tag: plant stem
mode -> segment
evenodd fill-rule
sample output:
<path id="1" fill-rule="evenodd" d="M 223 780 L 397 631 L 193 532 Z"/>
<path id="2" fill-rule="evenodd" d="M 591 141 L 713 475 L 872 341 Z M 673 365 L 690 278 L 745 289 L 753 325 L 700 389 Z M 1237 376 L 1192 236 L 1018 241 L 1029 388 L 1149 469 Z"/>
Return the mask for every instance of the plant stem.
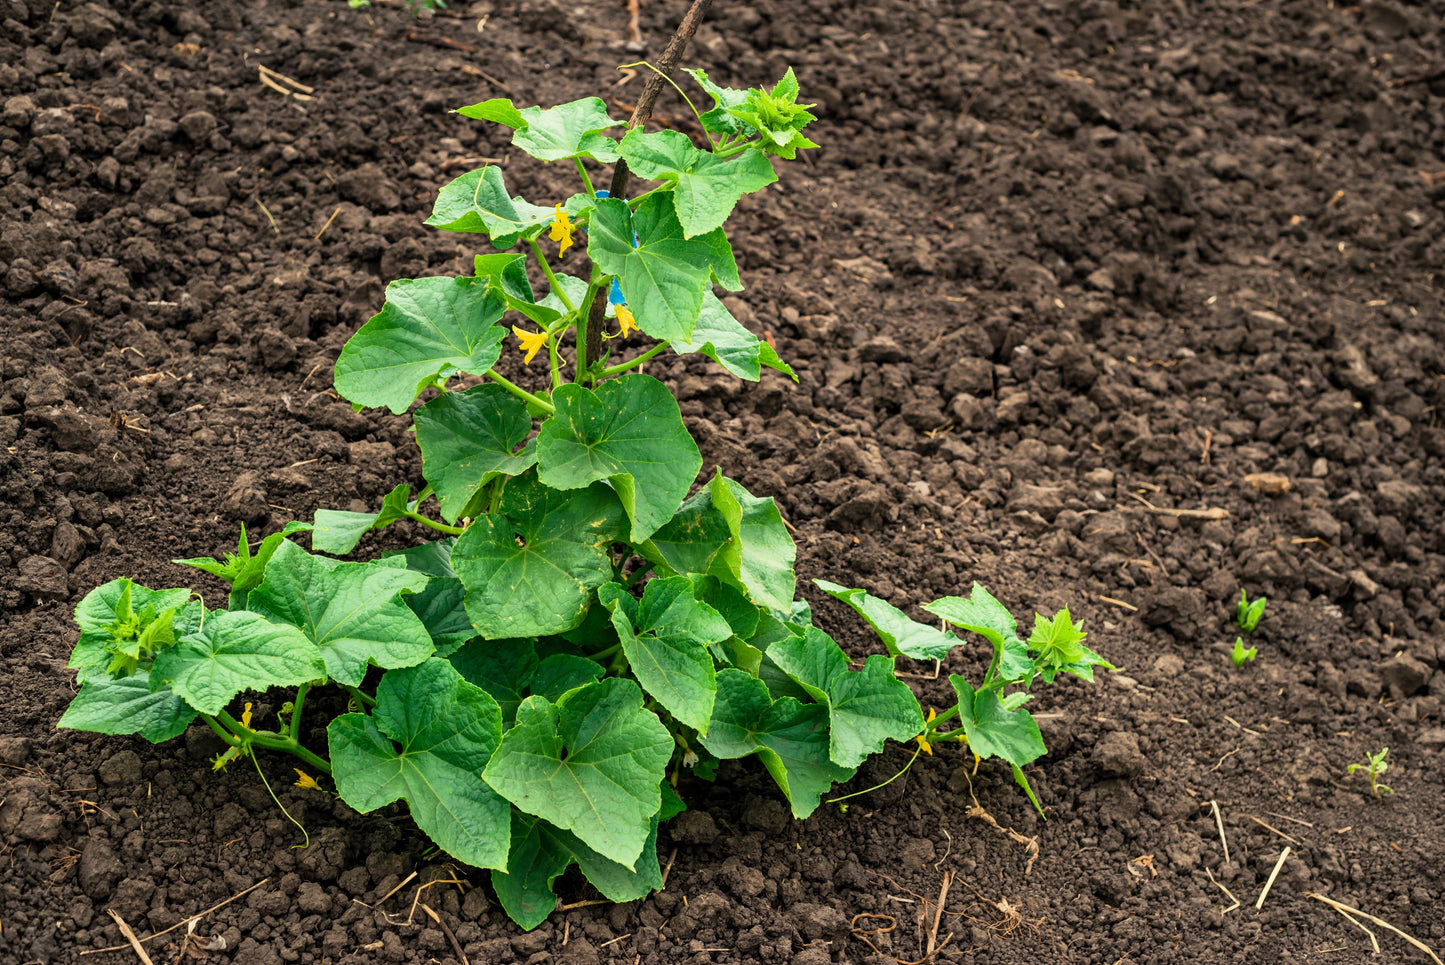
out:
<path id="1" fill-rule="evenodd" d="M 516 397 L 528 403 L 536 406 L 549 414 L 555 414 L 555 407 L 549 402 L 532 393 L 526 391 L 500 375 L 490 368 L 484 375 L 490 378 Z"/>
<path id="2" fill-rule="evenodd" d="M 960 715 L 961 711 L 961 705 L 955 704 L 952 708 L 939 715 L 935 716 L 933 720 L 929 722 L 925 737 L 927 740 L 927 733 L 937 733 L 938 726 Z"/>
<path id="3" fill-rule="evenodd" d="M 635 109 L 627 125 L 628 130 L 644 125 L 651 116 L 654 104 L 663 86 L 664 79 L 670 75 L 680 60 L 700 21 L 710 7 L 712 0 L 694 0 L 657 63 L 654 74 L 650 77 L 639 98 Z M 585 340 L 578 344 L 579 370 L 590 369 L 601 357 L 602 339 L 605 305 L 601 308 L 595 302 L 587 317 Z M 614 198 L 624 198 L 630 178 L 630 172 L 625 160 L 619 159 L 614 168 L 609 194 Z"/>
<path id="4" fill-rule="evenodd" d="M 204 714 L 201 715 L 209 727 L 230 747 L 238 747 L 242 742 L 240 738 L 228 731 L 219 724 L 213 716 Z"/>
<path id="5" fill-rule="evenodd" d="M 529 239 L 529 243 L 548 280 L 550 287 L 569 312 L 575 312 L 576 308 L 557 279 L 543 253 L 539 243 L 534 239 Z"/>
<path id="6" fill-rule="evenodd" d="M 596 194 L 591 180 L 580 157 L 574 157 L 576 169 L 580 177 L 589 196 L 596 201 Z"/>
<path id="7" fill-rule="evenodd" d="M 422 523 L 435 530 L 451 535 L 460 535 L 464 530 L 459 527 L 453 526 L 433 520 L 426 516 L 416 511 L 407 511 L 404 515 L 408 518 Z"/>
<path id="8" fill-rule="evenodd" d="M 643 353 L 625 362 L 602 369 L 595 374 L 599 378 L 603 378 L 617 375 L 637 367 L 654 357 L 664 350 L 669 347 L 669 342 L 664 341 L 657 344 Z"/>
<path id="9" fill-rule="evenodd" d="M 292 703 L 292 714 L 288 729 L 291 740 L 299 742 L 299 736 L 300 724 L 304 702 L 311 685 L 309 682 L 299 686 L 295 697 Z"/>
<path id="10" fill-rule="evenodd" d="M 826 800 L 826 803 L 834 803 L 875 791 L 886 786 L 906 773 L 922 752 L 921 745 L 914 753 L 907 764 L 899 771 L 891 777 L 879 784 L 869 788 Z"/>
<path id="11" fill-rule="evenodd" d="M 362 705 L 368 707 L 374 707 L 377 703 L 376 699 L 367 694 L 358 687 L 349 685 L 342 685 L 343 689 L 345 690 Z"/>
<path id="12" fill-rule="evenodd" d="M 298 757 L 323 773 L 330 774 L 331 768 L 328 762 L 308 750 L 290 736 L 267 731 L 256 731 L 242 725 L 222 709 L 214 718 L 231 731 L 230 735 L 225 734 L 208 715 L 204 715 L 211 726 L 230 746 L 239 747 L 248 744 L 285 752 Z"/>

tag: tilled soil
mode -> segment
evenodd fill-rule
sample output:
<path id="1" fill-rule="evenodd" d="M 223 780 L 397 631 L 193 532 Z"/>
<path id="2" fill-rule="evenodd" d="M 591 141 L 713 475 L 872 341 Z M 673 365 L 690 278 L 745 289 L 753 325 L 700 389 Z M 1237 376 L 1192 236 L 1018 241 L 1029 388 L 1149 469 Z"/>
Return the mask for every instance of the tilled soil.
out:
<path id="1" fill-rule="evenodd" d="M 1121 672 L 1040 691 L 1033 702 L 1052 752 L 1028 770 L 1049 818 L 1041 822 L 1002 768 L 944 750 L 887 787 L 793 823 L 763 770 L 747 761 L 681 787 L 691 809 L 664 830 L 667 889 L 630 906 L 602 904 L 574 871 L 558 882 L 567 909 L 530 934 L 504 919 L 480 874 L 440 863 L 398 808 L 366 816 L 292 785 L 288 761 L 262 761 L 276 794 L 309 830 L 309 848 L 244 765 L 213 775 L 203 731 L 161 746 L 53 729 L 72 692 L 70 607 L 92 586 L 124 574 L 152 586 L 222 587 L 167 560 L 215 553 L 322 507 L 367 509 L 422 466 L 400 418 L 352 410 L 329 391 L 330 363 L 394 278 L 465 271 L 473 240 L 421 228 L 437 187 L 486 158 L 505 165 L 512 189 L 541 200 L 562 188 L 562 176 L 512 152 L 503 134 L 447 111 L 494 95 L 550 104 L 602 91 L 623 117 L 643 84 L 613 68 L 660 51 L 686 4 L 656 0 L 641 7 L 642 45 L 628 44 L 624 3 L 480 2 L 433 18 L 327 3 L 0 0 L 0 875 L 0 962 L 133 962 L 133 952 L 79 956 L 123 941 L 108 908 L 145 937 L 254 886 L 196 923 L 192 959 L 240 964 L 455 960 L 450 933 L 471 962 L 835 963 L 954 962 L 1366 961 L 1369 937 L 1309 893 L 1360 907 L 1445 953 L 1445 620 L 1445 341 L 1440 270 L 1445 261 L 1445 3 L 1087 1 L 719 3 L 686 60 L 735 87 L 773 81 L 792 63 L 819 113 L 819 149 L 741 207 L 732 235 L 748 289 L 729 305 L 799 370 L 746 387 L 695 359 L 650 368 L 675 386 L 707 461 L 778 501 L 798 533 L 800 575 L 862 586 L 907 608 L 981 581 L 1022 616 L 1067 605 Z M 1229 663 L 1239 589 L 1270 597 L 1252 665 Z M 1395 795 L 1379 806 L 1345 766 L 1386 745 Z M 848 611 L 804 585 L 822 621 L 856 655 L 871 647 Z M 845 790 L 878 784 L 908 759 L 897 747 Z M 1370 924 L 1391 961 L 1429 960 L 1388 930 Z M 946 705 L 947 681 L 913 666 L 922 700 Z M 156 961 L 178 961 L 184 927 L 148 944 Z M 981 672 L 981 647 L 953 655 L 944 672 Z M 664 121 L 685 126 L 685 107 L 664 98 Z M 1255 903 L 1288 846 L 1261 912 Z"/>

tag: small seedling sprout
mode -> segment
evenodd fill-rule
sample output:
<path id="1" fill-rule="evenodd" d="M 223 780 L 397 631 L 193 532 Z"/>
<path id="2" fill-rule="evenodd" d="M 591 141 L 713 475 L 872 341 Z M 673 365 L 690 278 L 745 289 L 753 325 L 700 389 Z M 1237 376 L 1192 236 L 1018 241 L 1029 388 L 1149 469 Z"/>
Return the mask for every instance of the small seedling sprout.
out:
<path id="1" fill-rule="evenodd" d="M 1352 775 L 1358 771 L 1363 770 L 1367 772 L 1370 782 L 1370 788 L 1378 803 L 1383 804 L 1385 796 L 1394 794 L 1393 789 L 1379 781 L 1380 776 L 1384 774 L 1389 768 L 1386 758 L 1388 751 L 1388 747 L 1383 747 L 1378 753 L 1367 755 L 1367 762 L 1362 764 L 1358 763 L 1348 765 L 1348 773 Z"/>
<path id="2" fill-rule="evenodd" d="M 1241 589 L 1240 599 L 1237 605 L 1235 620 L 1238 627 L 1248 634 L 1252 634 L 1258 625 L 1267 605 L 1267 598 L 1263 597 L 1250 601 L 1245 590 Z"/>
<path id="3" fill-rule="evenodd" d="M 1244 664 L 1254 661 L 1257 656 L 1257 648 L 1251 647 L 1246 649 L 1243 644 L 1242 638 L 1236 637 L 1233 650 L 1231 654 L 1231 660 L 1236 667 L 1243 667 Z"/>

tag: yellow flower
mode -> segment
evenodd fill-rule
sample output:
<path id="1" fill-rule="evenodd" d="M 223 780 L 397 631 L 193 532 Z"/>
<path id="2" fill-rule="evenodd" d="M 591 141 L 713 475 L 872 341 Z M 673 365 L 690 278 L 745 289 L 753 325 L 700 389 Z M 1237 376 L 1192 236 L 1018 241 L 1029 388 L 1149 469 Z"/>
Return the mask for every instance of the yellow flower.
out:
<path id="1" fill-rule="evenodd" d="M 321 791 L 322 789 L 315 779 L 298 768 L 293 768 L 298 775 L 298 779 L 294 785 L 303 789 Z"/>
<path id="2" fill-rule="evenodd" d="M 241 717 L 241 723 L 243 727 L 250 728 L 251 724 L 253 703 L 247 702 L 244 706 L 243 713 Z"/>
<path id="3" fill-rule="evenodd" d="M 620 304 L 615 307 L 616 316 L 619 322 L 621 336 L 625 338 L 630 331 L 640 331 L 636 323 L 634 315 L 625 304 Z"/>
<path id="4" fill-rule="evenodd" d="M 931 744 L 923 735 L 919 735 L 916 740 L 921 750 L 931 756 L 933 752 Z M 932 722 L 936 717 L 936 710 L 931 707 L 926 718 L 927 722 Z"/>
<path id="5" fill-rule="evenodd" d="M 530 363 L 536 355 L 547 342 L 548 336 L 545 331 L 530 333 L 514 325 L 512 331 L 521 343 L 521 347 L 525 352 L 524 363 Z"/>
<path id="6" fill-rule="evenodd" d="M 573 244 L 572 239 L 574 228 L 567 213 L 560 204 L 556 204 L 554 210 L 554 216 L 549 234 L 551 240 L 559 243 L 558 259 L 564 257 L 566 249 Z"/>

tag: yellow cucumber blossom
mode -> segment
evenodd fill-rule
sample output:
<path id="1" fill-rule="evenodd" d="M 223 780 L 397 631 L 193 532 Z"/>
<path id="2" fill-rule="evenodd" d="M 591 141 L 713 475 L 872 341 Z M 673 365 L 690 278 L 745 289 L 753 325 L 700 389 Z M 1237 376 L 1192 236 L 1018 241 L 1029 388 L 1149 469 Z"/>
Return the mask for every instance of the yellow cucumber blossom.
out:
<path id="1" fill-rule="evenodd" d="M 925 739 L 925 735 L 919 735 L 916 740 L 921 750 L 931 756 L 933 755 L 931 743 Z M 936 718 L 936 710 L 931 707 L 925 720 L 930 723 Z"/>
<path id="2" fill-rule="evenodd" d="M 293 785 L 303 789 L 321 791 L 322 789 L 315 779 L 298 768 L 293 768 L 298 775 L 298 779 Z"/>
<path id="3" fill-rule="evenodd" d="M 253 705 L 251 702 L 247 702 L 244 706 L 243 712 L 241 716 L 241 723 L 243 727 L 250 728 L 252 719 Z"/>
<path id="4" fill-rule="evenodd" d="M 575 228 L 570 221 L 570 217 L 560 204 L 556 204 L 554 210 L 554 216 L 549 234 L 551 240 L 559 243 L 559 249 L 558 256 L 559 260 L 565 255 L 565 251 L 573 244 L 572 237 Z"/>
<path id="5" fill-rule="evenodd" d="M 615 307 L 616 316 L 619 322 L 621 336 L 625 338 L 630 331 L 640 331 L 636 323 L 634 315 L 625 304 L 620 304 Z"/>
<path id="6" fill-rule="evenodd" d="M 547 342 L 548 336 L 545 331 L 530 333 L 514 325 L 512 331 L 521 343 L 521 347 L 525 352 L 524 363 L 530 363 Z"/>

